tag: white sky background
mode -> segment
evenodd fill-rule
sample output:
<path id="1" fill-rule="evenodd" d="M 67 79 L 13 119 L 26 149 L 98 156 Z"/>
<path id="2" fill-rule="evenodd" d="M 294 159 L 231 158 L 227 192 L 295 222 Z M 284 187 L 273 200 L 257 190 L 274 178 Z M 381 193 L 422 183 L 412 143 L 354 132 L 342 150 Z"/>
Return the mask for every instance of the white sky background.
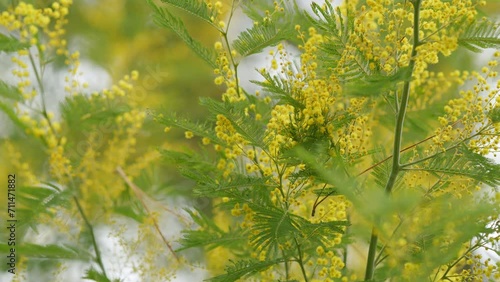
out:
<path id="1" fill-rule="evenodd" d="M 116 237 L 109 236 L 110 231 L 109 227 L 97 228 L 95 229 L 98 236 L 98 243 L 102 249 L 104 263 L 111 278 L 120 278 L 125 282 L 131 282 L 140 281 L 138 276 L 134 275 L 130 263 L 133 259 L 127 259 L 116 255 L 124 252 L 119 245 Z M 241 85 L 251 93 L 258 88 L 249 81 L 262 79 L 256 70 L 265 67 L 269 67 L 271 58 L 268 54 L 270 48 L 266 48 L 261 54 L 253 55 L 243 60 L 240 65 L 239 70 Z M 82 58 L 80 69 L 83 75 L 81 79 L 89 84 L 88 93 L 110 87 L 112 83 L 110 75 L 102 68 Z M 64 99 L 64 77 L 66 73 L 62 71 L 56 71 L 49 67 L 44 77 L 44 82 L 47 86 L 46 92 L 51 94 L 48 103 L 49 109 L 57 114 L 57 104 Z M 232 20 L 229 36 L 234 40 L 238 33 L 250 27 L 253 23 L 241 11 L 237 11 Z M 179 272 L 177 276 L 173 281 L 179 282 L 202 281 L 206 273 L 203 269 L 193 271 L 185 270 Z M 67 281 L 85 281 L 80 279 L 83 273 L 83 263 L 70 263 L 65 274 Z M 181 229 L 174 219 L 165 217 L 160 226 L 165 226 L 162 231 L 168 234 L 170 238 L 177 237 Z M 488 50 L 479 56 L 472 68 L 478 69 L 487 63 L 494 51 Z M 14 79 L 9 69 L 0 68 L 0 77 L 7 80 Z M 4 54 L 0 54 L 0 65 L 4 66 L 10 63 L 10 57 Z M 288 46 L 286 50 L 295 55 L 299 55 L 298 50 L 292 46 Z M 298 3 L 303 7 L 307 8 L 312 0 L 303 0 Z M 0 139 L 7 134 L 8 129 L 1 126 L 0 131 Z M 40 240 L 51 240 L 43 237 L 45 233 L 50 236 L 50 230 L 40 232 Z M 2 273 L 0 277 L 0 281 L 10 281 L 9 276 Z M 487 254 L 496 260 L 500 260 L 492 251 Z M 0 114 L 0 124 L 5 124 L 5 117 Z M 131 225 L 131 235 L 136 231 L 137 226 Z M 337 0 L 334 4 L 341 2 Z M 36 81 L 33 76 L 32 81 Z M 177 204 L 180 208 L 182 205 Z"/>

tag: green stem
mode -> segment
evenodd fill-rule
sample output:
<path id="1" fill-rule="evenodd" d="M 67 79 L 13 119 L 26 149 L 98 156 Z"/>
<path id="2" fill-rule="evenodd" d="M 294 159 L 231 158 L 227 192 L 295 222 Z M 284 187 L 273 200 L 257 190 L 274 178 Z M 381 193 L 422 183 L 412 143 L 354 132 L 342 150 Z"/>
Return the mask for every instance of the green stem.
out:
<path id="1" fill-rule="evenodd" d="M 294 241 L 298 251 L 298 255 L 299 257 L 297 262 L 299 263 L 302 274 L 305 282 L 308 282 L 308 278 L 305 270 L 304 265 L 302 254 L 300 247 L 300 245 L 297 240 L 298 239 L 294 238 Z"/>
<path id="2" fill-rule="evenodd" d="M 284 259 L 285 273 L 285 280 L 288 281 L 289 279 L 289 270 L 288 259 L 286 255 L 284 250 L 282 250 L 282 254 Z"/>
<path id="3" fill-rule="evenodd" d="M 373 279 L 375 271 L 375 259 L 377 246 L 378 238 L 377 232 L 375 227 L 373 227 L 370 242 L 368 254 L 368 259 L 365 276 L 365 281 L 369 281 Z"/>
<path id="4" fill-rule="evenodd" d="M 56 132 L 49 117 L 47 110 L 46 104 L 46 100 L 44 86 L 42 81 L 42 77 L 38 71 L 37 67 L 36 66 L 35 61 L 31 52 L 29 52 L 29 56 L 30 62 L 34 71 L 38 86 L 39 86 L 40 90 L 40 94 L 42 105 L 42 115 L 47 121 L 50 129 L 55 136 Z M 43 73 L 42 68 L 40 65 L 41 73 Z"/>
<path id="5" fill-rule="evenodd" d="M 235 7 L 235 1 L 233 0 L 231 6 L 231 10 L 228 21 L 225 31 L 221 32 L 223 36 L 225 42 L 228 49 L 229 56 L 232 64 L 233 64 L 235 81 L 236 85 L 236 90 L 238 94 L 238 97 L 241 93 L 240 92 L 240 88 L 238 74 L 238 69 L 239 63 L 237 63 L 232 53 L 231 52 L 231 46 L 229 42 L 228 36 L 229 27 L 232 19 L 234 15 Z"/>
<path id="6" fill-rule="evenodd" d="M 96 239 L 94 232 L 93 227 L 88 219 L 85 214 L 76 196 L 73 197 L 73 198 L 82 217 L 90 233 L 96 256 L 96 260 L 101 269 L 104 276 L 110 280 L 107 275 L 103 264 L 101 255 Z"/>
<path id="7" fill-rule="evenodd" d="M 419 38 L 419 13 L 421 0 L 411 1 L 414 9 L 413 30 L 413 45 L 411 55 L 411 60 L 409 64 L 410 73 L 409 78 L 404 84 L 400 105 L 396 122 L 393 152 L 393 160 L 392 169 L 389 178 L 385 187 L 385 191 L 387 195 L 391 194 L 393 188 L 398 175 L 401 170 L 400 157 L 400 153 L 403 134 L 403 127 L 410 94 L 410 82 L 413 72 L 415 64 L 415 59 L 418 51 L 416 50 L 420 43 Z M 375 273 L 375 261 L 378 237 L 376 228 L 373 226 L 370 242 L 365 277 L 365 281 L 372 281 Z"/>
<path id="8" fill-rule="evenodd" d="M 470 247 L 464 254 L 455 260 L 452 264 L 448 265 L 448 266 L 444 274 L 442 275 L 441 280 L 447 279 L 449 271 L 470 253 L 476 250 L 476 248 L 480 246 L 480 244 L 478 243 L 474 244 L 476 245 Z M 436 274 L 437 275 L 438 271 Z"/>

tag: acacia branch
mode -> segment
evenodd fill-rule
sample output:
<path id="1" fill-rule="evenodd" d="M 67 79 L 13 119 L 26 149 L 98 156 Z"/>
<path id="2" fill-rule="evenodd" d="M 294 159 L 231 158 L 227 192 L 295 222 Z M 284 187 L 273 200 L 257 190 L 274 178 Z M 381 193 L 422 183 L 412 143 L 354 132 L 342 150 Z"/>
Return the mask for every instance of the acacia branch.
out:
<path id="1" fill-rule="evenodd" d="M 134 193 L 141 203 L 148 215 L 151 215 L 151 213 L 145 202 L 143 198 L 144 196 L 142 190 L 129 179 L 121 167 L 116 167 L 116 171 L 120 176 L 134 192 Z M 174 256 L 176 258 L 177 262 L 181 262 L 179 258 L 166 238 L 159 227 L 157 220 L 153 217 L 152 219 L 155 228 L 160 235 L 163 241 L 169 250 Z"/>
<path id="2" fill-rule="evenodd" d="M 401 171 L 400 158 L 404 122 L 407 108 L 410 94 L 410 80 L 405 81 L 396 123 L 393 151 L 393 160 L 392 169 L 387 183 L 385 189 L 386 194 L 390 195 L 394 186 L 397 177 L 400 171 Z M 411 1 L 414 9 L 413 26 L 413 45 L 411 53 L 411 60 L 409 64 L 410 74 L 410 79 L 413 74 L 417 52 L 417 48 L 420 44 L 419 35 L 419 13 L 421 0 Z M 377 245 L 378 237 L 376 228 L 374 227 L 372 231 L 369 248 L 365 277 L 365 281 L 369 281 L 373 280 L 375 271 L 375 258 L 377 250 Z"/>
<path id="3" fill-rule="evenodd" d="M 98 246 L 93 227 L 92 225 L 86 216 L 81 206 L 77 197 L 73 195 L 73 198 L 76 204 L 77 208 L 83 219 L 89 231 L 96 256 L 96 260 L 102 271 L 104 276 L 105 277 L 109 280 L 110 280 L 107 275 L 102 260 L 102 258 L 100 250 Z"/>

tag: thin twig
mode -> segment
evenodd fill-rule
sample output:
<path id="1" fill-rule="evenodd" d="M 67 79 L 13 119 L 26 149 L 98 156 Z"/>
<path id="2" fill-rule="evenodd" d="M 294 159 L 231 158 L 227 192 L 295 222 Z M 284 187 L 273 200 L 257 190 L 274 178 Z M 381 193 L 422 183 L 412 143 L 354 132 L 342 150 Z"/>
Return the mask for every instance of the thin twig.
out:
<path id="1" fill-rule="evenodd" d="M 300 248 L 300 245 L 295 237 L 294 236 L 294 241 L 298 251 L 298 255 L 299 257 L 297 262 L 299 263 L 302 274 L 305 282 L 308 282 L 308 278 L 303 264 L 304 264 L 303 258 L 302 256 L 302 252 Z"/>
<path id="2" fill-rule="evenodd" d="M 360 176 L 378 166 L 393 157 L 393 155 L 390 155 L 390 156 L 372 165 L 358 174 L 357 176 Z M 423 143 L 437 136 L 436 134 L 433 135 L 428 137 L 418 142 L 408 146 L 401 150 L 400 153 L 402 153 Z M 451 124 L 450 124 L 452 127 L 456 125 L 457 123 L 461 121 L 461 119 L 458 119 L 458 120 Z M 406 165 L 407 164 L 403 165 L 406 166 Z"/>
<path id="3" fill-rule="evenodd" d="M 120 176 L 134 192 L 134 193 L 141 203 L 143 207 L 148 214 L 148 215 L 152 215 L 149 209 L 145 203 L 143 199 L 143 194 L 142 190 L 131 181 L 127 176 L 121 167 L 116 167 L 116 171 Z M 152 220 L 155 228 L 160 235 L 163 241 L 169 250 L 174 256 L 176 258 L 177 262 L 181 262 L 179 258 L 173 249 L 171 245 L 165 237 L 160 229 L 156 219 L 153 216 Z"/>
<path id="4" fill-rule="evenodd" d="M 394 155 L 390 155 L 390 156 L 380 161 L 364 170 L 357 175 L 358 176 L 360 176 L 374 168 L 388 160 L 392 158 L 393 156 Z M 433 135 L 409 146 L 400 151 L 400 153 L 402 153 L 423 143 L 437 136 L 435 135 Z"/>
<path id="5" fill-rule="evenodd" d="M 386 195 L 390 195 L 396 181 L 397 176 L 401 170 L 400 157 L 401 148 L 403 133 L 403 129 L 410 93 L 410 79 L 404 84 L 400 107 L 398 113 L 396 123 L 393 152 L 393 160 L 391 172 L 385 188 Z M 413 45 L 411 55 L 412 60 L 410 61 L 409 66 L 412 75 L 414 69 L 417 52 L 417 48 L 420 44 L 419 35 L 419 16 L 421 0 L 415 0 L 411 2 L 414 8 L 413 27 Z M 369 281 L 373 280 L 375 272 L 375 258 L 377 250 L 377 245 L 378 237 L 375 225 L 372 230 L 367 261 L 365 277 L 365 281 Z"/>
<path id="6" fill-rule="evenodd" d="M 107 275 L 102 260 L 101 253 L 98 246 L 92 225 L 86 216 L 81 206 L 77 197 L 73 195 L 73 198 L 80 213 L 86 225 L 89 230 L 91 236 L 92 242 L 96 256 L 97 263 L 98 263 L 102 271 L 104 276 L 109 280 L 110 280 Z"/>

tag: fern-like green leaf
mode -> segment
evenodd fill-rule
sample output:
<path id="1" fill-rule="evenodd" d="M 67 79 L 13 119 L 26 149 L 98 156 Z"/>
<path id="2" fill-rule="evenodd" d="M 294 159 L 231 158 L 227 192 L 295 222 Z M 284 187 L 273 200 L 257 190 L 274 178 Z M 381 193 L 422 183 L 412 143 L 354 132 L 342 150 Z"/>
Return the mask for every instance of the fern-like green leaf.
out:
<path id="1" fill-rule="evenodd" d="M 260 74 L 266 80 L 262 81 L 251 80 L 251 82 L 257 85 L 262 87 L 263 90 L 271 94 L 272 97 L 278 100 L 278 104 L 289 104 L 293 106 L 298 109 L 303 109 L 305 106 L 292 97 L 292 87 L 287 79 L 283 78 L 278 75 L 272 75 L 268 72 L 264 72 Z"/>
<path id="2" fill-rule="evenodd" d="M 169 163 L 176 164 L 180 168 L 182 173 L 187 177 L 195 181 L 201 181 L 204 177 L 209 175 L 212 176 L 213 172 L 217 171 L 214 165 L 202 159 L 200 155 L 187 152 L 187 153 L 170 150 L 159 150 L 163 158 Z M 190 172 L 194 172 L 194 175 L 190 173 Z"/>
<path id="3" fill-rule="evenodd" d="M 220 29 L 215 23 L 214 25 L 214 20 L 217 15 L 216 9 L 210 9 L 205 1 L 201 0 L 161 0 L 162 2 L 172 6 L 178 8 L 195 16 L 212 25 L 217 29 Z"/>
<path id="4" fill-rule="evenodd" d="M 212 175 L 201 176 L 198 171 L 191 171 L 189 173 L 190 177 L 189 178 L 197 181 L 197 186 L 194 190 L 195 196 L 222 197 L 226 197 L 240 201 L 246 202 L 250 199 L 265 205 L 270 205 L 268 194 L 272 186 L 267 183 L 268 179 L 267 177 L 254 177 L 235 173 L 231 174 L 229 178 L 222 180 L 216 181 Z"/>
<path id="5" fill-rule="evenodd" d="M 314 223 L 312 223 L 305 219 L 301 218 L 300 230 L 305 237 L 308 243 L 321 245 L 328 243 L 328 238 L 331 238 L 332 234 L 344 234 L 344 228 L 350 224 L 346 221 L 329 221 Z"/>
<path id="6" fill-rule="evenodd" d="M 226 274 L 220 275 L 207 280 L 213 282 L 231 282 L 236 281 L 252 274 L 255 274 L 263 271 L 274 265 L 279 264 L 285 262 L 285 259 L 281 258 L 272 260 L 260 261 L 252 259 L 253 260 L 242 260 L 237 262 L 230 260 L 232 265 L 226 267 Z"/>
<path id="7" fill-rule="evenodd" d="M 322 64 L 324 69 L 335 69 L 339 67 L 344 71 L 341 73 L 335 73 L 338 77 L 345 81 L 353 80 L 358 78 L 362 78 L 371 75 L 371 70 L 369 67 L 369 61 L 365 58 L 364 54 L 359 51 L 349 54 L 350 59 L 342 60 L 344 64 L 340 66 L 338 64 L 341 57 L 346 55 L 344 53 L 349 43 L 350 37 L 354 29 L 354 16 L 350 15 L 350 9 L 347 10 L 347 14 L 343 14 L 339 7 L 335 7 L 326 0 L 323 7 L 316 3 L 311 3 L 311 8 L 316 17 L 306 14 L 306 16 L 313 25 L 320 30 L 324 31 L 328 35 L 320 49 L 324 52 L 317 57 Z"/>
<path id="8" fill-rule="evenodd" d="M 500 165 L 495 163 L 491 160 L 479 154 L 473 152 L 464 146 L 461 146 L 455 150 L 450 151 L 443 155 L 438 155 L 431 160 L 430 163 L 418 168 L 411 168 L 411 169 L 427 171 L 438 174 L 457 175 L 467 177 L 486 184 L 492 187 L 500 186 Z"/>
<path id="9" fill-rule="evenodd" d="M 301 26 L 306 31 L 311 25 L 310 21 L 306 17 L 302 7 L 297 4 L 297 0 L 282 1 L 280 5 L 284 10 L 283 12 L 273 13 L 266 13 L 266 11 L 273 11 L 275 8 L 273 1 L 265 0 L 254 0 L 250 1 L 241 1 L 241 8 L 245 14 L 254 22 L 261 24 L 268 24 L 263 22 L 263 18 L 270 18 L 270 20 L 277 28 L 293 26 L 297 25 Z M 286 39 L 287 43 L 291 43 L 296 46 L 303 43 L 297 36 L 293 36 Z"/>
<path id="10" fill-rule="evenodd" d="M 300 226 L 297 220 L 299 217 L 292 214 L 286 210 L 284 210 L 271 206 L 264 207 L 250 204 L 249 206 L 255 211 L 254 218 L 255 224 L 252 226 L 250 239 L 253 245 L 262 247 L 263 250 L 268 250 L 268 253 L 277 250 L 279 244 L 283 244 L 292 239 L 298 234 L 300 233 Z"/>
<path id="11" fill-rule="evenodd" d="M 344 90 L 347 95 L 351 96 L 371 97 L 375 95 L 380 96 L 395 88 L 398 83 L 407 81 L 411 78 L 409 76 L 411 73 L 409 67 L 403 67 L 405 68 L 398 69 L 395 73 L 391 75 L 373 74 L 361 80 L 357 80 L 353 83 L 349 83 L 345 86 Z"/>
<path id="12" fill-rule="evenodd" d="M 271 23 L 266 25 L 255 25 L 251 28 L 246 30 L 239 34 L 238 38 L 233 42 L 233 47 L 238 53 L 244 57 L 257 53 L 263 50 L 264 48 L 277 45 L 280 41 L 285 40 L 293 36 L 295 30 L 290 26 L 285 26 L 280 28 Z"/>
<path id="13" fill-rule="evenodd" d="M 372 75 L 372 71 L 369 66 L 370 65 L 370 61 L 366 59 L 364 54 L 358 50 L 354 51 L 349 58 L 345 60 L 343 65 L 338 65 L 338 61 L 343 55 L 343 48 L 347 45 L 340 45 L 334 40 L 326 40 L 320 47 L 322 51 L 318 56 L 319 61 L 322 62 L 323 69 L 334 70 L 339 67 L 343 70 L 342 73 L 338 72 L 335 74 L 344 81 L 351 81 L 357 79 L 361 79 Z"/>
<path id="14" fill-rule="evenodd" d="M 4 112 L 15 125 L 23 131 L 24 131 L 29 128 L 28 127 L 19 117 L 15 111 L 13 105 L 9 103 L 5 103 L 1 101 L 0 102 L 0 111 Z"/>
<path id="15" fill-rule="evenodd" d="M 49 209 L 63 206 L 67 207 L 70 202 L 70 194 L 69 190 L 61 191 L 48 187 L 34 187 L 24 186 L 18 188 L 16 196 L 20 203 L 22 203 L 17 209 L 17 216 L 23 219 L 18 226 L 25 228 L 30 227 L 36 230 L 37 219 L 40 214 L 50 214 Z"/>
<path id="16" fill-rule="evenodd" d="M 14 37 L 5 35 L 0 33 L 0 51 L 8 52 L 12 52 L 28 48 L 30 45 L 27 43 L 23 43 Z"/>
<path id="17" fill-rule="evenodd" d="M 214 114 L 221 114 L 227 117 L 236 131 L 238 133 L 252 145 L 262 148 L 266 147 L 263 141 L 265 133 L 265 129 L 262 125 L 249 115 L 247 117 L 244 113 L 244 108 L 248 106 L 247 102 L 235 103 L 221 102 L 208 98 L 200 98 L 200 104 L 205 107 Z"/>
<path id="18" fill-rule="evenodd" d="M 213 129 L 213 124 L 208 121 L 202 122 L 193 122 L 186 118 L 179 117 L 174 113 L 164 113 L 166 114 L 157 115 L 155 118 L 156 121 L 164 125 L 169 126 L 177 127 L 185 130 L 193 132 L 193 134 L 197 136 L 209 138 L 212 142 L 217 143 L 218 139 Z"/>
<path id="19" fill-rule="evenodd" d="M 23 99 L 22 95 L 18 88 L 8 84 L 3 81 L 0 80 L 0 97 L 4 97 L 15 101 L 22 101 Z"/>
<path id="20" fill-rule="evenodd" d="M 180 251 L 196 247 L 204 247 L 210 250 L 220 246 L 233 249 L 237 249 L 242 246 L 246 239 L 247 238 L 243 236 L 237 231 L 225 232 L 221 229 L 210 219 L 199 212 L 200 211 L 195 212 L 187 210 L 191 217 L 200 228 L 197 230 L 188 230 L 183 232 L 183 237 L 181 240 L 182 247 L 176 250 Z"/>
<path id="21" fill-rule="evenodd" d="M 350 31 L 353 26 L 353 19 L 348 17 L 344 17 L 339 7 L 336 8 L 330 3 L 326 1 L 325 2 L 323 7 L 318 4 L 313 2 L 311 5 L 311 9 L 318 19 L 316 19 L 306 13 L 306 17 L 317 27 L 321 30 L 328 32 L 329 35 L 344 45 L 347 41 L 349 37 Z"/>
<path id="22" fill-rule="evenodd" d="M 469 25 L 458 39 L 458 44 L 474 52 L 479 52 L 485 48 L 500 48 L 500 26 L 498 23 L 494 23 L 490 21 L 485 20 L 478 23 L 474 23 Z"/>
<path id="23" fill-rule="evenodd" d="M 158 7 L 151 0 L 147 0 L 153 8 L 155 12 L 153 16 L 156 24 L 170 29 L 178 35 L 196 54 L 206 62 L 213 68 L 217 68 L 216 60 L 216 56 L 215 52 L 211 49 L 207 48 L 197 41 L 190 36 L 184 24 L 181 19 L 172 15 L 167 9 Z M 199 1 L 193 0 L 180 1 L 169 1 L 169 4 L 176 5 L 180 3 L 193 3 Z M 187 5 L 187 7 L 192 7 L 194 6 Z"/>
<path id="24" fill-rule="evenodd" d="M 108 277 L 99 271 L 93 268 L 89 268 L 91 269 L 86 270 L 85 276 L 81 278 L 88 280 L 91 280 L 97 282 L 113 282 L 109 280 Z M 115 282 L 115 281 L 116 280 L 112 281 Z"/>
<path id="25" fill-rule="evenodd" d="M 92 134 L 96 134 L 95 138 L 107 138 L 113 130 L 113 125 L 117 117 L 129 110 L 128 106 L 118 98 L 110 100 L 100 97 L 90 99 L 89 97 L 82 95 L 67 97 L 61 106 L 61 114 L 68 126 L 68 144 L 82 144 L 82 140 L 88 140 Z M 82 148 L 75 146 L 77 151 Z"/>
<path id="26" fill-rule="evenodd" d="M 83 260 L 87 260 L 92 258 L 91 254 L 86 250 L 81 249 L 71 246 L 63 244 L 56 244 L 42 245 L 27 243 L 22 243 L 18 245 L 16 243 L 16 250 L 24 256 L 31 258 L 46 259 L 62 259 Z M 8 253 L 8 249 L 12 247 L 2 244 L 0 247 L 0 253 Z"/>

